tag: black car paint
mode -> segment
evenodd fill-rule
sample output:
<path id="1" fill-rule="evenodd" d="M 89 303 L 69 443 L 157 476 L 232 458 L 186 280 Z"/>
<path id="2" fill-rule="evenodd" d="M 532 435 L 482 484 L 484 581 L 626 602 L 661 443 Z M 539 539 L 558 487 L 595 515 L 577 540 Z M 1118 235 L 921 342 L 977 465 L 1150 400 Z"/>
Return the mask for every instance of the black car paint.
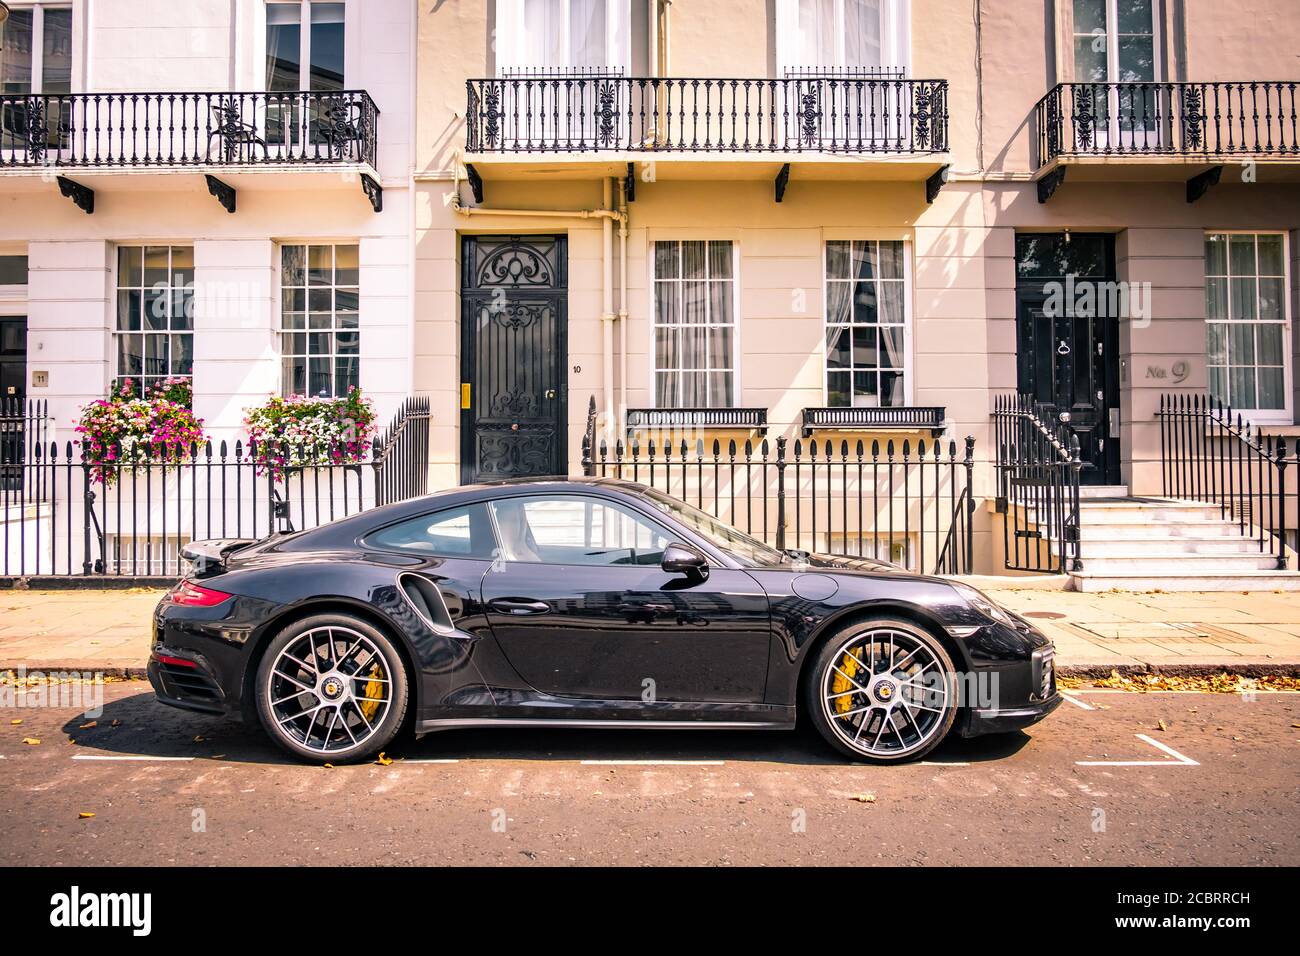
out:
<path id="1" fill-rule="evenodd" d="M 179 697 L 156 660 L 150 661 L 149 676 L 164 703 L 252 719 L 252 680 L 266 643 L 289 622 L 327 609 L 359 614 L 397 638 L 411 671 L 417 729 L 427 730 L 482 721 L 577 721 L 706 722 L 759 727 L 793 727 L 802 668 L 818 638 L 855 619 L 877 615 L 907 618 L 941 637 L 961 672 L 997 674 L 997 698 L 979 712 L 966 707 L 957 728 L 965 734 L 1029 725 L 1060 704 L 1059 694 L 1039 701 L 1033 695 L 1029 656 L 1049 640 L 1021 618 L 1010 627 L 984 618 L 944 579 L 910 574 L 878 561 L 812 556 L 774 568 L 748 567 L 640 499 L 640 486 L 613 479 L 470 486 L 376 509 L 313 530 L 275 537 L 228 554 L 219 565 L 207 564 L 196 582 L 233 596 L 210 608 L 180 606 L 163 599 L 155 613 L 154 653 L 192 660 L 222 689 L 220 707 Z M 606 498 L 644 513 L 708 557 L 711 571 L 703 581 L 651 567 L 564 567 L 512 564 L 381 551 L 366 544 L 366 535 L 387 524 L 475 501 L 532 494 L 580 494 Z M 423 575 L 443 590 L 456 629 L 442 634 L 423 619 L 397 587 L 402 571 Z M 519 617 L 494 610 L 487 603 L 508 594 L 551 604 L 550 613 Z M 948 632 L 950 626 L 975 629 L 959 640 Z"/>

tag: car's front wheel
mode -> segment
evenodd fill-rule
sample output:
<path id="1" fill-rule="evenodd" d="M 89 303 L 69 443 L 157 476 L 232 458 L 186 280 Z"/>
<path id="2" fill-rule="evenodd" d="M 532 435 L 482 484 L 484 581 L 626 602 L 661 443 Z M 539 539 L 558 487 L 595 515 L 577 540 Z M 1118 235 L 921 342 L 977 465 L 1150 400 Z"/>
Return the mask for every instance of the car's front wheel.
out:
<path id="1" fill-rule="evenodd" d="M 877 619 L 852 624 L 835 633 L 822 646 L 806 672 L 804 698 L 814 724 L 829 744 L 854 759 L 888 763 L 920 758 L 940 743 L 953 725 L 958 707 L 956 669 L 946 648 L 928 630 L 901 619 Z"/>
<path id="2" fill-rule="evenodd" d="M 256 680 L 256 704 L 264 728 L 279 745 L 297 757 L 319 763 L 357 760 L 373 755 L 391 743 L 401 727 L 407 704 L 407 677 L 402 658 L 392 641 L 381 631 L 360 618 L 344 614 L 320 614 L 289 625 L 272 640 L 261 661 Z"/>

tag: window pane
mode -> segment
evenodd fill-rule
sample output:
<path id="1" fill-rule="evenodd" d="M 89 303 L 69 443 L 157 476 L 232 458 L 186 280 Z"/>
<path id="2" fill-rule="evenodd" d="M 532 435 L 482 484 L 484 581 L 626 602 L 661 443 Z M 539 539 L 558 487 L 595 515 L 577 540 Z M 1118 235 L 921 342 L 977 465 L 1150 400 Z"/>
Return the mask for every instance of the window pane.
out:
<path id="1" fill-rule="evenodd" d="M 1154 80 L 1154 66 L 1153 37 L 1148 36 L 1119 36 L 1118 66 L 1120 82 L 1148 82 Z M 1139 88 L 1132 113 L 1139 119 L 1152 119 L 1156 105 L 1148 99 L 1141 99 L 1150 88 Z"/>
<path id="2" fill-rule="evenodd" d="M 732 243 L 728 241 L 709 241 L 708 246 L 709 259 L 708 268 L 710 277 L 715 279 L 724 278 L 728 279 L 732 277 L 733 258 Z"/>
<path id="3" fill-rule="evenodd" d="M 734 320 L 734 283 L 730 281 L 714 281 L 709 283 L 710 303 L 710 321 L 715 324 L 731 324 Z"/>
<path id="4" fill-rule="evenodd" d="M 677 242 L 655 242 L 655 278 L 680 278 L 680 250 Z"/>
<path id="5" fill-rule="evenodd" d="M 119 247 L 118 264 L 118 288 L 139 288 L 143 282 L 143 268 L 142 264 L 143 248 L 136 246 Z"/>
<path id="6" fill-rule="evenodd" d="M 333 247 L 327 246 L 309 246 L 307 257 L 307 276 L 309 285 L 318 286 L 331 285 L 333 280 Z"/>
<path id="7" fill-rule="evenodd" d="M 880 246 L 880 261 L 881 277 L 888 279 L 900 279 L 904 278 L 903 245 L 902 241 L 881 241 Z"/>
<path id="8" fill-rule="evenodd" d="M 144 292 L 143 301 L 143 322 L 145 330 L 160 331 L 165 331 L 168 327 L 171 294 L 169 289 L 164 285 L 161 289 L 149 288 Z"/>
<path id="9" fill-rule="evenodd" d="M 655 332 L 656 346 L 656 368 L 664 369 L 680 368 L 679 355 L 679 331 L 671 328 L 657 328 Z"/>
<path id="10" fill-rule="evenodd" d="M 1107 58 L 1105 50 L 1105 41 L 1103 36 L 1076 36 L 1074 44 L 1075 72 L 1075 81 L 1082 83 L 1097 83 L 1106 82 L 1107 72 Z"/>
<path id="11" fill-rule="evenodd" d="M 143 346 L 142 337 L 138 335 L 117 335 L 118 345 L 118 376 L 126 376 L 130 375 L 139 376 L 143 370 Z"/>
<path id="12" fill-rule="evenodd" d="M 1117 0 L 1117 32 L 1121 34 L 1152 34 L 1153 26 L 1151 0 Z"/>
<path id="13" fill-rule="evenodd" d="M 281 281 L 284 286 L 306 286 L 306 247 L 299 245 L 282 247 L 282 270 Z"/>
<path id="14" fill-rule="evenodd" d="M 705 243 L 701 241 L 682 242 L 682 277 L 688 279 L 705 278 Z"/>
<path id="15" fill-rule="evenodd" d="M 728 370 L 732 368 L 733 348 L 733 327 L 727 326 L 716 326 L 709 329 L 708 340 L 709 344 L 708 367 L 717 370 Z"/>
<path id="16" fill-rule="evenodd" d="M 876 328 L 864 327 L 853 327 L 853 364 L 856 369 L 873 368 L 879 364 L 877 350 Z"/>
<path id="17" fill-rule="evenodd" d="M 344 85 L 344 4 L 313 2 L 311 6 L 311 29 L 310 44 L 311 66 L 311 90 L 342 90 Z"/>
<path id="18" fill-rule="evenodd" d="M 1257 361 L 1259 365 L 1283 366 L 1282 325 L 1278 324 L 1261 324 L 1257 326 Z"/>
<path id="19" fill-rule="evenodd" d="M 900 282 L 880 282 L 880 322 L 902 323 L 904 319 L 904 284 Z"/>
<path id="20" fill-rule="evenodd" d="M 1074 20 L 1074 33 L 1079 34 L 1084 34 L 1099 30 L 1104 33 L 1106 29 L 1106 0 L 1074 0 L 1073 8 Z"/>
<path id="21" fill-rule="evenodd" d="M 1235 366 L 1255 363 L 1255 346 L 1254 325 L 1232 324 L 1229 328 L 1229 355 L 1230 363 Z"/>
<path id="22" fill-rule="evenodd" d="M 715 370 L 708 374 L 708 407 L 715 408 L 721 408 L 730 407 L 733 403 L 733 373 L 729 371 Z"/>
<path id="23" fill-rule="evenodd" d="M 23 94 L 32 92 L 32 58 L 33 14 L 31 10 L 12 9 L 7 21 L 0 25 L 0 93 Z"/>
<path id="24" fill-rule="evenodd" d="M 136 290 L 127 290 L 118 292 L 118 315 L 117 328 L 121 331 L 137 331 L 141 330 L 142 294 Z"/>
<path id="25" fill-rule="evenodd" d="M 876 284 L 871 282 L 859 282 L 856 286 L 856 291 L 854 305 L 854 323 L 874 323 L 878 321 L 878 308 L 876 292 Z"/>
<path id="26" fill-rule="evenodd" d="M 656 374 L 656 404 L 660 407 L 680 407 L 680 392 L 678 386 L 678 373 L 661 371 Z"/>
<path id="27" fill-rule="evenodd" d="M 853 242 L 852 247 L 853 258 L 852 269 L 852 276 L 859 279 L 872 279 L 878 274 L 877 263 L 877 248 L 875 242 Z"/>
<path id="28" fill-rule="evenodd" d="M 1228 278 L 1208 278 L 1206 286 L 1206 313 L 1207 319 L 1212 321 L 1225 320 L 1229 318 L 1228 307 Z"/>
<path id="29" fill-rule="evenodd" d="M 850 351 L 850 332 L 847 327 L 837 326 L 827 327 L 827 368 L 849 368 L 851 356 Z"/>
<path id="30" fill-rule="evenodd" d="M 355 356 L 340 356 L 335 359 L 335 372 L 334 395 L 339 396 L 346 395 L 351 388 L 359 386 L 359 358 Z"/>
<path id="31" fill-rule="evenodd" d="M 1253 235 L 1232 235 L 1229 239 L 1231 275 L 1236 276 L 1256 276 L 1255 241 Z"/>
<path id="32" fill-rule="evenodd" d="M 193 374 L 193 336 L 185 334 L 174 334 L 170 336 L 171 366 L 169 371 L 170 375 L 189 376 Z"/>
<path id="33" fill-rule="evenodd" d="M 878 389 L 878 375 L 874 372 L 854 372 L 853 377 L 853 406 L 858 407 L 875 407 L 879 406 Z"/>
<path id="34" fill-rule="evenodd" d="M 696 372 L 685 372 L 680 375 L 681 402 L 683 407 L 707 407 L 707 377 L 704 373 Z"/>
<path id="35" fill-rule="evenodd" d="M 657 324 L 677 324 L 681 321 L 680 316 L 680 304 L 678 300 L 679 284 L 674 282 L 655 282 L 655 302 L 656 314 L 655 319 Z"/>
<path id="36" fill-rule="evenodd" d="M 880 404 L 884 407 L 900 407 L 905 406 L 903 373 L 898 371 L 881 371 L 880 376 Z"/>
<path id="37" fill-rule="evenodd" d="M 1206 236 L 1205 242 L 1206 272 L 1207 276 L 1227 276 L 1227 247 L 1226 236 L 1222 234 L 1211 234 Z"/>
<path id="38" fill-rule="evenodd" d="M 169 285 L 170 276 L 169 271 L 169 248 L 165 246 L 153 246 L 143 248 L 143 285 L 147 290 L 159 285 L 165 287 Z"/>
<path id="39" fill-rule="evenodd" d="M 282 376 L 283 388 L 286 394 L 304 394 L 306 390 L 306 359 L 299 357 L 288 357 L 283 360 Z"/>
<path id="40" fill-rule="evenodd" d="M 850 256 L 849 243 L 845 241 L 829 241 L 826 245 L 827 278 L 850 278 Z"/>
<path id="41" fill-rule="evenodd" d="M 486 505 L 477 504 L 432 515 L 424 515 L 383 529 L 367 537 L 366 541 L 380 547 L 386 547 L 432 554 L 489 560 L 495 556 L 496 543 Z"/>
<path id="42" fill-rule="evenodd" d="M 0 255 L 0 285 L 25 285 L 28 281 L 28 257 L 24 255 Z"/>
<path id="43" fill-rule="evenodd" d="M 1258 236 L 1258 262 L 1259 276 L 1276 276 L 1280 277 L 1284 275 L 1283 237 L 1279 234 L 1263 234 Z"/>
<path id="44" fill-rule="evenodd" d="M 71 92 L 72 36 L 72 10 L 46 7 L 43 20 L 42 94 L 65 94 Z"/>
<path id="45" fill-rule="evenodd" d="M 1254 368 L 1241 368 L 1233 367 L 1229 372 L 1231 403 L 1234 408 L 1246 410 L 1256 408 L 1256 381 Z"/>
<path id="46" fill-rule="evenodd" d="M 882 327 L 878 330 L 879 340 L 879 362 L 882 367 L 888 367 L 898 369 L 904 368 L 903 342 L 903 331 L 902 326 Z"/>
<path id="47" fill-rule="evenodd" d="M 851 405 L 851 389 L 850 372 L 829 372 L 827 376 L 827 397 L 828 405 L 832 407 L 846 407 Z"/>
<path id="48" fill-rule="evenodd" d="M 1258 373 L 1258 383 L 1259 395 L 1257 408 L 1276 410 L 1285 408 L 1285 400 L 1283 384 L 1283 370 L 1279 368 L 1259 368 Z"/>
<path id="49" fill-rule="evenodd" d="M 266 81 L 266 91 L 296 91 L 300 89 L 301 7 L 300 3 L 285 3 L 277 2 L 267 4 Z"/>
<path id="50" fill-rule="evenodd" d="M 681 368 L 697 369 L 706 367 L 706 354 L 705 350 L 706 334 L 706 328 L 698 326 L 685 326 L 680 330 L 681 338 Z"/>
<path id="51" fill-rule="evenodd" d="M 1252 320 L 1256 318 L 1256 305 L 1257 297 L 1256 280 L 1237 278 L 1230 279 L 1231 305 L 1230 318 L 1234 320 Z"/>
<path id="52" fill-rule="evenodd" d="M 682 299 L 682 322 L 693 324 L 704 323 L 707 319 L 706 305 L 707 299 L 707 293 L 706 282 L 682 282 L 680 286 Z"/>
<path id="53" fill-rule="evenodd" d="M 1227 325 L 1217 322 L 1215 323 L 1207 323 L 1207 363 L 1212 366 L 1222 366 L 1227 364 Z"/>
<path id="54" fill-rule="evenodd" d="M 341 286 L 357 286 L 359 282 L 359 245 L 339 245 L 334 247 L 335 284 Z"/>
<path id="55" fill-rule="evenodd" d="M 1209 389 L 1211 397 L 1223 406 L 1229 404 L 1229 396 L 1227 390 L 1227 368 L 1211 367 L 1209 371 Z"/>
<path id="56" fill-rule="evenodd" d="M 1284 280 L 1280 278 L 1260 278 L 1258 282 L 1259 304 L 1259 319 L 1264 320 L 1281 321 L 1284 316 L 1284 305 L 1283 298 L 1285 293 Z"/>

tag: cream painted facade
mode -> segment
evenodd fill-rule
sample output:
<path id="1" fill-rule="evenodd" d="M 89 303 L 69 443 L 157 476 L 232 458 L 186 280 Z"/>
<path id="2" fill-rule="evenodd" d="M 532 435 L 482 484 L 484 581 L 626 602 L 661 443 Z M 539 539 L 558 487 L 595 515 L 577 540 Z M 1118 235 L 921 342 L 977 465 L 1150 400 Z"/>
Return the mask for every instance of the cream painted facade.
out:
<path id="1" fill-rule="evenodd" d="M 1300 157 L 1261 159 L 1256 167 L 1230 161 L 1217 185 L 1189 203 L 1186 181 L 1207 166 L 1205 159 L 1152 156 L 1068 160 L 1065 181 L 1042 203 L 1037 182 L 1054 167 L 1038 157 L 1034 106 L 1052 87 L 1075 76 L 1071 1 L 996 0 L 959 8 L 932 0 L 898 3 L 907 42 L 906 77 L 947 80 L 948 149 L 911 157 L 672 152 L 467 151 L 466 78 L 497 78 L 505 68 L 494 51 L 512 3 L 463 0 L 420 12 L 416 164 L 415 389 L 432 393 L 435 422 L 431 469 L 437 486 L 461 480 L 461 243 L 466 235 L 556 234 L 568 237 L 568 470 L 576 474 L 589 395 L 597 398 L 600 434 L 612 441 L 624 436 L 624 409 L 654 407 L 651 259 L 656 240 L 729 239 L 738 251 L 736 406 L 767 409 L 769 438 L 799 438 L 802 409 L 827 404 L 825 343 L 825 244 L 842 238 L 903 240 L 907 263 L 906 404 L 945 408 L 944 442 L 973 436 L 976 443 L 976 571 L 998 570 L 989 500 L 994 494 L 990 414 L 995 396 L 1017 390 L 1017 233 L 1107 234 L 1114 246 L 1113 280 L 1142 284 L 1150 320 L 1121 321 L 1117 337 L 1118 407 L 1106 423 L 1106 440 L 1119 445 L 1118 483 L 1138 494 L 1159 492 L 1159 436 L 1153 415 L 1162 392 L 1206 392 L 1206 233 L 1281 232 L 1287 248 L 1286 408 L 1261 416 L 1283 433 L 1296 433 L 1296 341 L 1289 324 L 1298 309 Z M 632 0 L 626 12 L 630 37 L 625 76 L 779 78 L 785 0 L 676 0 L 670 4 Z M 1299 20 L 1287 0 L 1247 0 L 1215 6 L 1156 0 L 1152 6 L 1155 81 L 1298 81 Z M 632 162 L 636 198 L 627 205 L 626 276 L 620 276 L 615 223 L 611 318 L 605 314 L 601 220 L 570 215 L 486 215 L 455 208 L 596 211 Z M 831 432 L 833 440 L 930 438 L 918 431 Z M 784 199 L 774 202 L 774 175 L 786 159 L 793 164 Z M 947 166 L 947 182 L 927 204 L 924 179 Z M 472 197 L 465 162 L 483 179 L 483 202 Z M 601 344 L 609 324 L 612 355 Z"/>
<path id="2" fill-rule="evenodd" d="M 280 3 L 257 0 L 68 0 L 60 3 L 10 3 L 8 68 L 27 69 L 16 26 L 40 10 L 48 26 L 55 10 L 70 12 L 70 44 L 56 51 L 68 73 L 64 89 L 40 89 L 40 67 L 28 88 L 5 89 L 5 138 L 0 144 L 0 256 L 26 258 L 27 282 L 0 286 L 0 317 L 26 316 L 26 397 L 48 402 L 55 440 L 72 440 L 79 409 L 103 395 L 121 371 L 114 343 L 118 325 L 119 249 L 128 245 L 193 249 L 193 375 L 195 409 L 213 439 L 242 439 L 244 410 L 282 391 L 281 249 L 287 244 L 357 246 L 361 385 L 386 421 L 411 390 L 413 212 L 411 188 L 415 10 L 404 0 Z M 268 11 L 310 25 L 313 12 L 341 33 L 342 89 L 365 92 L 379 112 L 374 162 L 316 161 L 323 151 L 301 137 L 295 151 L 276 153 L 267 116 Z M 254 163 L 166 162 L 167 156 L 219 148 L 210 110 L 233 92 L 247 106 L 243 130 L 268 145 L 247 145 Z M 28 94 L 49 94 L 47 109 L 68 115 L 63 149 L 51 148 L 42 160 L 25 148 L 18 121 Z M 94 213 L 89 215 L 60 193 L 59 176 L 94 191 Z M 208 190 L 208 173 L 235 189 L 236 211 L 230 214 Z M 159 115 L 170 94 L 213 94 L 192 106 Z M 376 211 L 361 186 L 367 176 L 383 188 L 382 211 Z M 113 103 L 115 112 L 98 122 L 89 103 Z M 127 157 L 117 162 L 96 162 L 98 148 Z M 117 104 L 134 102 L 138 111 L 122 113 Z M 196 131 L 179 132 L 184 123 L 197 124 Z M 64 91 L 82 99 L 58 100 Z M 301 90 L 310 88 L 304 67 Z"/>

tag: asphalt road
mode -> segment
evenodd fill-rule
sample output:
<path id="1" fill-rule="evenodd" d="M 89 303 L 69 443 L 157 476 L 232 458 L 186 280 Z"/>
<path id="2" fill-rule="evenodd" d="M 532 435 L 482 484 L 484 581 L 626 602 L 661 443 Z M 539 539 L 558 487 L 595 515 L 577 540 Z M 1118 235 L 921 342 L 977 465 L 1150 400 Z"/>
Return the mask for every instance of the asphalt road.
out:
<path id="1" fill-rule="evenodd" d="M 840 759 L 809 729 L 793 732 L 466 731 L 438 734 L 397 747 L 391 766 L 306 767 L 288 760 L 253 728 L 162 707 L 143 682 L 110 685 L 95 728 L 73 708 L 0 708 L 0 864 L 63 865 L 232 864 L 735 864 L 1228 864 L 1300 864 L 1300 694 L 1220 695 L 1083 692 L 1029 733 L 946 743 L 925 763 L 891 767 L 852 765 Z"/>

